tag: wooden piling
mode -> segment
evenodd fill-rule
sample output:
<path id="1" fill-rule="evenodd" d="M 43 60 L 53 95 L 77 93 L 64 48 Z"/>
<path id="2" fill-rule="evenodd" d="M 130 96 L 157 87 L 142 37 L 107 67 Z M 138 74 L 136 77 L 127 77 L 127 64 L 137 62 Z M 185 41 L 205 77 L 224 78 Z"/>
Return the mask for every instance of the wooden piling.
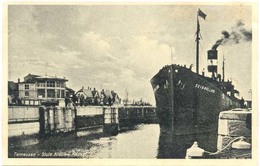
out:
<path id="1" fill-rule="evenodd" d="M 40 123 L 39 128 L 40 126 L 39 132 L 40 138 L 44 138 L 45 136 L 45 131 L 46 133 L 45 126 L 45 112 L 46 108 L 42 106 L 40 107 L 39 108 L 39 125 Z"/>
<path id="2" fill-rule="evenodd" d="M 116 115 L 117 113 L 116 109 L 118 108 L 112 107 L 103 107 L 103 134 L 106 135 L 117 135 L 118 133 L 118 128 L 119 126 L 117 122 L 119 121 L 115 118 L 119 117 Z"/>
<path id="3" fill-rule="evenodd" d="M 74 107 L 74 127 L 75 135 L 77 135 L 78 128 L 77 119 L 77 109 L 78 108 Z"/>

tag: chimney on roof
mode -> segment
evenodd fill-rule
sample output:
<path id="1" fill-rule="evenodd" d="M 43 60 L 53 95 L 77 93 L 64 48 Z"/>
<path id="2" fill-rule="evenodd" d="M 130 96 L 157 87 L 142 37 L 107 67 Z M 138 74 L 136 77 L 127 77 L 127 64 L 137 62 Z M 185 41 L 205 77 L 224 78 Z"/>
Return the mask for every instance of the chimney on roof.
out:
<path id="1" fill-rule="evenodd" d="M 20 83 L 20 78 L 18 78 L 18 83 Z"/>
<path id="2" fill-rule="evenodd" d="M 82 91 L 84 88 L 84 86 L 82 86 Z"/>

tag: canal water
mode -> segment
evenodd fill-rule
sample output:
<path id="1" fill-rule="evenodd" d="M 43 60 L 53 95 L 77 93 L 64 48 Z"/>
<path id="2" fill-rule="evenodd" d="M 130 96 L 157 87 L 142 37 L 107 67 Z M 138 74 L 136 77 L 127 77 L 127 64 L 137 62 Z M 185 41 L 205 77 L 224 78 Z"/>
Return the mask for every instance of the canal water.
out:
<path id="1" fill-rule="evenodd" d="M 9 147 L 9 157 L 18 157 L 25 158 L 23 157 L 44 158 L 123 158 L 121 159 L 130 158 L 137 158 L 148 159 L 157 158 L 158 152 L 158 148 L 160 132 L 159 124 L 141 124 L 135 126 L 131 129 L 120 132 L 118 135 L 105 137 L 100 136 L 89 138 L 88 136 L 76 137 L 71 135 L 67 136 L 60 136 L 50 137 L 49 139 L 41 140 L 39 144 L 34 145 L 18 147 Z"/>
<path id="2" fill-rule="evenodd" d="M 91 153 L 87 156 L 85 157 L 90 158 L 157 158 L 157 152 L 160 132 L 159 125 L 155 124 L 151 124 L 147 125 L 139 125 L 135 127 L 135 129 L 127 131 L 120 133 L 116 136 L 109 137 L 105 137 L 98 139 L 97 139 L 90 141 L 95 146 L 93 146 L 89 149 Z"/>
<path id="3" fill-rule="evenodd" d="M 26 138 L 28 143 L 27 146 L 15 146 L 15 142 L 20 140 L 10 140 L 9 145 L 8 154 L 9 158 L 82 158 L 91 159 L 95 158 L 106 159 L 110 158 L 115 159 L 119 158 L 120 159 L 157 159 L 155 158 L 163 159 L 167 158 L 172 159 L 176 158 L 181 159 L 185 158 L 186 150 L 191 147 L 191 146 L 194 141 L 198 141 L 200 147 L 208 151 L 215 152 L 217 140 L 216 133 L 206 133 L 197 135 L 183 136 L 178 136 L 168 133 L 160 132 L 159 124 L 140 124 L 120 132 L 115 136 L 107 136 L 105 137 L 100 134 L 89 136 L 83 136 L 77 137 L 74 133 L 54 136 L 36 141 L 36 144 L 28 145 L 34 141 Z M 246 154 L 250 154 L 245 158 L 250 158 L 251 150 L 244 152 L 229 151 L 222 156 L 208 156 L 211 158 L 221 157 L 223 158 L 227 157 L 232 158 Z"/>

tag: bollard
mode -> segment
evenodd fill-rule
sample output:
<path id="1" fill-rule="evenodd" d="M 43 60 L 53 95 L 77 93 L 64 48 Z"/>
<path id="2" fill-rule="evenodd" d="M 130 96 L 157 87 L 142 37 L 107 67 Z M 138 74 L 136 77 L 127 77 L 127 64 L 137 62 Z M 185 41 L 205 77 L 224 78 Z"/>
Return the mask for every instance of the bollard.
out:
<path id="1" fill-rule="evenodd" d="M 186 157 L 184 158 L 189 159 L 196 158 L 200 158 L 202 157 L 204 153 L 204 149 L 198 147 L 198 143 L 195 141 L 191 147 L 192 148 L 187 149 L 186 153 Z"/>
<path id="2" fill-rule="evenodd" d="M 233 149 L 244 149 L 245 150 L 246 149 L 250 149 L 251 148 L 251 144 L 244 141 L 244 139 L 240 139 L 239 141 L 233 143 L 232 146 Z"/>

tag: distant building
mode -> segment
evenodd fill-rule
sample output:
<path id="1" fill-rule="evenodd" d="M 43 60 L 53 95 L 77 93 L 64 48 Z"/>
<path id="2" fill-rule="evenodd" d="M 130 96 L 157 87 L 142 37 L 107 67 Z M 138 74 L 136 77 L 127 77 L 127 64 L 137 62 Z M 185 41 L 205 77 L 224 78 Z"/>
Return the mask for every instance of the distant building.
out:
<path id="1" fill-rule="evenodd" d="M 252 108 L 252 101 L 251 100 L 247 100 L 245 101 L 246 107 L 247 108 Z"/>
<path id="2" fill-rule="evenodd" d="M 112 103 L 115 104 L 120 104 L 121 102 L 121 100 L 118 94 L 112 90 L 111 92 L 112 96 Z"/>
<path id="3" fill-rule="evenodd" d="M 102 105 L 107 105 L 120 104 L 121 100 L 119 97 L 117 93 L 116 93 L 112 90 L 113 91 L 108 90 L 104 90 L 104 88 L 100 93 L 100 100 Z"/>
<path id="4" fill-rule="evenodd" d="M 84 89 L 84 87 L 81 87 L 83 88 L 79 90 L 76 94 L 78 101 L 77 103 L 82 106 L 83 105 L 98 105 L 100 100 L 99 98 L 99 94 L 98 92 L 94 87 L 93 91 L 92 89 L 88 87 L 87 89 Z"/>
<path id="5" fill-rule="evenodd" d="M 24 102 L 31 102 L 27 100 L 37 100 L 35 101 L 42 100 L 64 100 L 66 91 L 65 91 L 67 79 L 50 76 L 45 75 L 45 76 L 29 74 L 28 75 L 24 77 L 24 82 L 18 82 L 19 98 L 23 99 Z M 35 105 L 33 104 L 28 103 L 30 104 L 31 105 Z M 29 104 L 25 103 L 23 104 Z"/>
<path id="6" fill-rule="evenodd" d="M 103 105 L 112 105 L 112 95 L 110 91 L 109 90 L 105 90 L 103 89 L 100 93 L 100 104 Z"/>
<path id="7" fill-rule="evenodd" d="M 66 95 L 64 96 L 69 97 L 73 97 L 75 95 L 75 91 L 73 89 L 66 87 L 65 88 L 66 92 L 65 93 Z"/>
<path id="8" fill-rule="evenodd" d="M 94 100 L 94 105 L 99 105 L 100 101 L 100 95 L 98 91 L 94 88 L 92 91 L 92 93 Z"/>
<path id="9" fill-rule="evenodd" d="M 76 101 L 75 103 L 81 106 L 92 105 L 107 105 L 120 104 L 120 99 L 117 93 L 116 93 L 112 90 L 113 91 L 108 90 L 104 90 L 104 88 L 100 93 L 94 88 L 92 89 L 88 87 L 86 90 L 83 86 L 75 95 L 77 99 L 77 103 Z"/>
<path id="10" fill-rule="evenodd" d="M 19 97 L 18 90 L 18 83 L 16 83 L 12 81 L 8 81 L 8 104 L 17 104 L 18 102 L 18 95 Z"/>

